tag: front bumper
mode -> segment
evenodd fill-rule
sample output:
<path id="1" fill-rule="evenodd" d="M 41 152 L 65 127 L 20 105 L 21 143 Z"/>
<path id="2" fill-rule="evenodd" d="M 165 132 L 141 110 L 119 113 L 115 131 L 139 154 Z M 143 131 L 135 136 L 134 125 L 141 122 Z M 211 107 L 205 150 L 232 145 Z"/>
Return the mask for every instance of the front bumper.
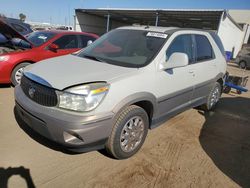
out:
<path id="1" fill-rule="evenodd" d="M 11 73 L 12 68 L 9 62 L 0 62 L 0 84 L 8 84 L 12 81 L 10 81 Z"/>
<path id="2" fill-rule="evenodd" d="M 99 149 L 103 147 L 107 139 L 111 133 L 113 123 L 113 119 L 114 115 L 112 112 L 99 115 L 86 116 L 86 115 L 80 113 L 70 112 L 62 110 L 55 108 L 43 106 L 36 103 L 29 99 L 23 92 L 20 86 L 16 86 L 15 89 L 16 111 L 18 116 L 25 122 L 25 124 L 41 135 L 68 148 L 70 150 L 79 151 L 88 151 L 94 149 Z"/>

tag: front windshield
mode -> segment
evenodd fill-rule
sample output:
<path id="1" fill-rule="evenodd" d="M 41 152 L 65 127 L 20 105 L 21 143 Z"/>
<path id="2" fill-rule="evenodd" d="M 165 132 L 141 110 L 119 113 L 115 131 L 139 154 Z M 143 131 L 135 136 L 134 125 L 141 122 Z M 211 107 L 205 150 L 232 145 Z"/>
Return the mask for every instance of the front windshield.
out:
<path id="1" fill-rule="evenodd" d="M 166 34 L 162 33 L 151 32 L 142 30 L 136 30 L 118 29 L 110 32 L 106 34 L 97 40 L 78 54 L 77 55 L 81 57 L 91 58 L 111 64 L 128 67 L 142 67 L 148 64 L 153 59 L 160 49 L 166 40 L 167 36 Z"/>
<path id="2" fill-rule="evenodd" d="M 28 35 L 27 39 L 35 46 L 39 46 L 43 44 L 49 40 L 56 35 L 54 34 L 56 33 L 46 32 L 40 31 L 42 32 L 34 32 Z"/>

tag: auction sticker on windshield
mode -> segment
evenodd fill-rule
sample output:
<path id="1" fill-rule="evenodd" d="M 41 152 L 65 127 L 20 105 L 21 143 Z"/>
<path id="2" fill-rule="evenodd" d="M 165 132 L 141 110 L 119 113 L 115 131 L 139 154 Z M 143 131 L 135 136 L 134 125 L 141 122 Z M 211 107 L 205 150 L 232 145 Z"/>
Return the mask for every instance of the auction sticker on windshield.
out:
<path id="1" fill-rule="evenodd" d="M 152 32 L 148 32 L 146 36 L 151 37 L 165 38 L 167 38 L 168 35 L 163 33 Z"/>
<path id="2" fill-rule="evenodd" d="M 41 35 L 37 37 L 40 39 L 46 40 L 48 38 L 45 36 Z"/>

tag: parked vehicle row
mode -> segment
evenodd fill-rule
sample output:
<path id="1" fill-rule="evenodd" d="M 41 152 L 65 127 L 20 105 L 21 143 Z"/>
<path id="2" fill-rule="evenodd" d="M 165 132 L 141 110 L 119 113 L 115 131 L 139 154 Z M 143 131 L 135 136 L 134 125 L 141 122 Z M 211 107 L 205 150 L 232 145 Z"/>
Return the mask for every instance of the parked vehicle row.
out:
<path id="1" fill-rule="evenodd" d="M 222 44 L 216 33 L 198 30 L 143 26 L 135 26 L 118 28 L 102 36 L 91 45 L 78 53 L 44 60 L 39 63 L 26 67 L 20 85 L 15 86 L 16 113 L 23 121 L 35 131 L 47 138 L 64 146 L 70 150 L 81 152 L 96 149 L 106 148 L 108 152 L 118 159 L 128 158 L 134 155 L 142 146 L 147 135 L 148 129 L 156 127 L 177 114 L 190 108 L 198 106 L 206 110 L 214 109 L 219 100 L 223 86 L 226 67 L 225 52 Z M 60 44 L 53 42 L 50 48 L 57 49 L 53 45 Z M 36 38 L 46 39 L 50 36 L 44 37 L 34 37 Z"/>
<path id="2" fill-rule="evenodd" d="M 239 66 L 239 67 L 243 69 L 250 68 L 250 45 L 244 45 L 242 48 L 242 49 L 237 56 L 235 60 L 235 61 Z"/>
<path id="3" fill-rule="evenodd" d="M 40 61 L 46 59 L 58 56 L 64 55 L 75 52 L 85 47 L 92 42 L 98 38 L 98 36 L 94 34 L 81 32 L 63 31 L 59 31 L 55 30 L 51 31 L 40 31 L 34 32 L 25 37 L 16 31 L 10 26 L 4 22 L 0 20 L 0 32 L 5 39 L 0 45 L 0 83 L 11 83 L 14 85 L 19 85 L 23 70 L 26 66 Z"/>

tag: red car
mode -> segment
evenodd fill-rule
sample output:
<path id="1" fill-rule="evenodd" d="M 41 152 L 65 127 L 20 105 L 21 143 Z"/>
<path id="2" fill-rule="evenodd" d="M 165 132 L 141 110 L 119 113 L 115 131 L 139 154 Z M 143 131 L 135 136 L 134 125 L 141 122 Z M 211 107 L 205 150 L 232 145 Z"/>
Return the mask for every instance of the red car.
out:
<path id="1" fill-rule="evenodd" d="M 0 34 L 7 39 L 0 41 L 0 84 L 7 83 L 11 83 L 16 86 L 20 81 L 22 74 L 23 68 L 28 65 L 45 59 L 68 54 L 75 52 L 85 47 L 92 42 L 98 38 L 98 36 L 94 34 L 81 32 L 63 31 L 52 30 L 50 31 L 40 31 L 34 32 L 25 37 L 21 35 L 12 28 L 0 20 Z"/>

